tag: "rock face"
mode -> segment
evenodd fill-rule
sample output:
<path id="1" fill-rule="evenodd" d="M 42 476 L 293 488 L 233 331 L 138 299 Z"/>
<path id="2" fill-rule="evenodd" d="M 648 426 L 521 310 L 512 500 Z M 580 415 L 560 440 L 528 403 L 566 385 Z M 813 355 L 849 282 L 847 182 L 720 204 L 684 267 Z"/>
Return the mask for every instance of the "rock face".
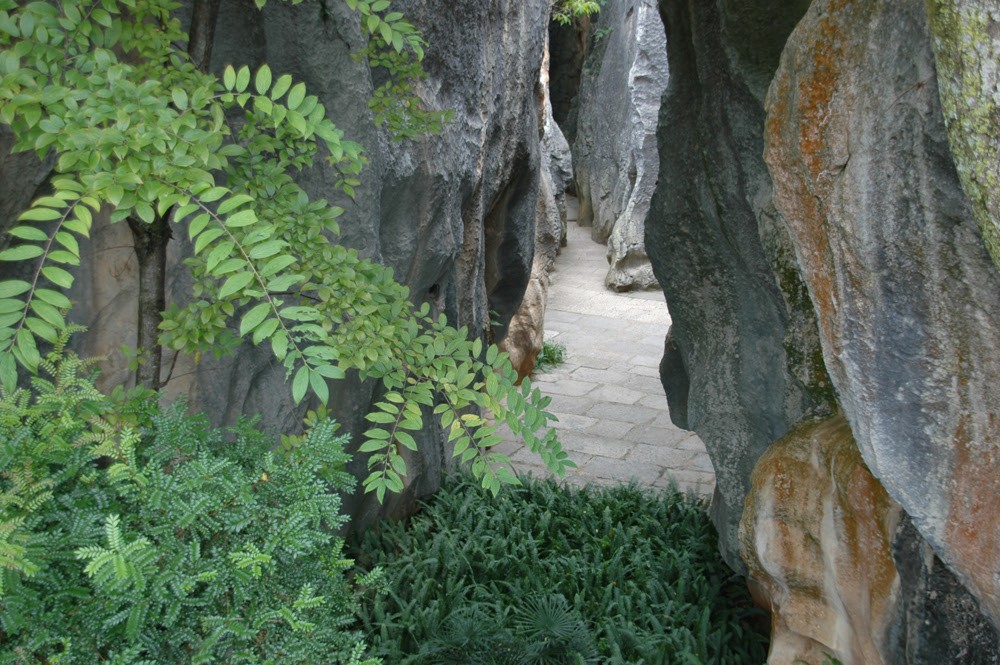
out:
<path id="1" fill-rule="evenodd" d="M 930 549 L 903 511 L 866 467 L 845 419 L 839 414 L 826 419 L 799 423 L 766 451 L 755 468 L 740 533 L 741 547 L 752 577 L 773 612 L 770 663 L 823 662 L 827 653 L 846 665 L 904 663 L 908 665 L 950 663 L 997 663 L 1000 659 L 996 634 L 978 610 L 974 599 Z"/>
<path id="2" fill-rule="evenodd" d="M 1000 269 L 1000 160 L 995 159 L 1000 149 L 1000 124 L 996 121 L 1000 110 L 1000 14 L 994 0 L 931 0 L 926 2 L 936 58 L 938 88 L 953 155 L 962 184 L 995 265 Z"/>
<path id="3" fill-rule="evenodd" d="M 540 171 L 538 85 L 547 28 L 548 5 L 544 0 L 400 0 L 393 5 L 423 31 L 429 45 L 423 65 L 429 76 L 417 91 L 429 109 L 454 109 L 456 118 L 439 136 L 406 143 L 390 143 L 388 137 L 370 127 L 371 115 L 364 106 L 372 85 L 372 72 L 348 58 L 360 45 L 357 18 L 340 3 L 328 3 L 329 15 L 323 19 L 316 4 L 269 3 L 262 16 L 250 7 L 240 14 L 254 25 L 219 34 L 214 67 L 232 61 L 268 62 L 274 71 L 296 71 L 351 137 L 356 135 L 369 152 L 370 165 L 358 193 L 359 205 L 343 205 L 354 218 L 342 223 L 344 242 L 394 269 L 396 278 L 409 287 L 414 303 L 430 302 L 433 313 L 444 312 L 453 324 L 480 331 L 489 326 L 491 310 L 499 322 L 495 337 L 501 339 L 525 292 L 532 266 Z M 441 471 L 451 458 L 433 426 L 418 436 L 420 452 L 409 459 L 408 489 L 392 499 L 387 512 L 406 513 L 416 498 L 437 490 Z M 348 432 L 361 433 L 375 387 L 343 385 L 338 388 L 337 416 Z M 359 497 L 345 507 L 361 522 L 384 512 L 371 496 Z M 312 174 L 306 186 L 312 195 L 330 198 L 329 178 L 321 172 Z M 247 50 L 246 35 L 255 35 L 256 53 Z M 363 458 L 353 461 L 359 473 L 365 470 Z"/>
<path id="4" fill-rule="evenodd" d="M 605 281 L 609 287 L 618 290 L 645 289 L 657 285 L 644 248 L 644 225 L 659 166 L 655 135 L 661 95 L 667 83 L 668 73 L 664 33 L 654 0 L 627 0 L 608 4 L 601 9 L 596 24 L 591 26 L 593 45 L 584 68 L 580 91 L 579 116 L 573 148 L 576 187 L 580 201 L 580 224 L 592 227 L 592 239 L 608 245 L 609 272 Z"/>
<path id="5" fill-rule="evenodd" d="M 775 612 L 771 663 L 824 662 L 824 650 L 845 663 L 994 663 L 998 661 L 1000 487 L 996 482 L 1000 414 L 1000 279 L 980 231 L 982 200 L 966 174 L 996 167 L 973 154 L 987 144 L 974 138 L 982 127 L 948 110 L 949 90 L 938 94 L 935 57 L 965 81 L 995 81 L 995 72 L 979 54 L 996 42 L 996 16 L 980 24 L 994 42 L 978 43 L 973 56 L 948 50 L 943 17 L 971 21 L 982 2 L 942 2 L 920 2 L 821 0 L 800 3 L 736 0 L 703 3 L 661 0 L 671 72 L 659 123 L 660 181 L 647 222 L 647 246 L 673 318 L 660 370 L 675 422 L 700 433 L 719 476 L 713 512 L 727 560 L 734 564 L 736 527 L 746 502 L 741 546 L 758 591 Z"/>
<path id="6" fill-rule="evenodd" d="M 754 470 L 752 487 L 740 532 L 741 544 L 752 577 L 766 592 L 772 610 L 772 640 L 769 663 L 791 663 L 798 659 L 817 664 L 824 662 L 824 651 L 838 658 L 844 665 L 889 663 L 883 656 L 892 654 L 894 621 L 900 581 L 893 558 L 892 538 L 900 510 L 864 465 L 845 419 L 839 415 L 827 419 L 798 425 L 768 449 Z"/>
<path id="7" fill-rule="evenodd" d="M 863 4 L 824 0 L 815 2 L 790 41 L 769 94 L 766 158 L 776 179 L 775 200 L 789 226 L 818 317 L 826 365 L 866 463 L 912 519 L 917 530 L 971 590 L 996 625 L 1000 621 L 1000 489 L 995 480 L 1000 447 L 1000 353 L 1000 276 L 986 251 L 952 160 L 937 91 L 934 56 L 923 2 L 873 2 Z"/>
<path id="8" fill-rule="evenodd" d="M 409 286 L 414 303 L 428 302 L 454 324 L 478 331 L 489 325 L 491 310 L 500 321 L 495 333 L 502 337 L 525 292 L 533 259 L 540 156 L 537 86 L 549 16 L 546 0 L 397 0 L 393 5 L 422 30 L 429 44 L 423 66 L 430 76 L 419 85 L 419 94 L 429 109 L 455 109 L 455 120 L 440 136 L 409 143 L 393 143 L 375 126 L 366 104 L 378 74 L 349 56 L 363 45 L 357 16 L 342 3 L 269 3 L 261 13 L 248 1 L 222 3 L 211 67 L 219 71 L 226 63 L 256 67 L 265 62 L 277 73 L 292 73 L 320 98 L 336 124 L 365 148 L 369 161 L 357 190 L 357 203 L 336 198 L 332 190 L 333 176 L 322 163 L 301 177 L 304 186 L 312 197 L 330 199 L 348 210 L 342 220 L 342 242 L 393 268 L 397 279 Z M 198 367 L 183 359 L 177 363 L 168 391 L 189 393 L 197 409 L 205 409 L 219 421 L 231 420 L 238 413 L 263 412 L 264 422 L 289 432 L 299 425 L 302 414 L 276 395 L 287 394 L 282 367 L 274 367 L 267 354 L 244 344 L 233 359 L 205 359 Z M 135 313 L 128 250 L 104 254 L 91 273 L 79 277 L 78 312 L 99 335 L 87 336 L 97 345 L 116 350 L 121 343 L 134 344 Z M 438 432 L 431 428 L 419 435 L 420 454 L 409 460 L 408 488 L 381 507 L 370 497 L 358 496 L 344 504 L 360 524 L 379 514 L 399 514 L 439 486 L 440 472 L 449 459 Z M 377 384 L 347 380 L 332 384 L 334 413 L 346 432 L 360 434 L 365 428 L 363 418 L 376 394 Z M 179 266 L 168 279 L 172 298 L 182 300 L 190 296 L 185 268 Z M 130 246 L 125 226 L 110 228 L 101 247 Z M 175 261 L 187 251 L 180 237 L 171 250 Z M 357 471 L 365 471 L 364 459 L 353 460 Z M 128 373 L 109 371 L 106 376 L 124 378 Z"/>
<path id="9" fill-rule="evenodd" d="M 499 345 L 501 350 L 509 353 L 512 365 L 518 374 L 518 383 L 531 374 L 544 343 L 544 315 L 547 304 L 551 273 L 557 255 L 566 238 L 566 212 L 565 191 L 572 172 L 568 145 L 552 115 L 552 106 L 549 95 L 548 62 L 548 47 L 539 82 L 539 113 L 542 127 L 540 181 L 536 210 L 535 233 L 535 250 L 529 282 L 519 309 L 511 321 L 505 338 Z"/>
<path id="10" fill-rule="evenodd" d="M 808 319 L 811 306 L 799 282 L 787 233 L 770 232 L 763 241 L 761 228 L 776 229 L 770 178 L 762 158 L 764 121 L 763 96 L 785 39 L 808 3 L 762 2 L 740 4 L 741 16 L 725 15 L 719 3 L 696 0 L 662 0 L 660 7 L 667 36 L 670 77 L 661 108 L 658 135 L 660 157 L 659 181 L 646 222 L 646 246 L 667 299 L 673 323 L 664 358 L 662 378 L 675 424 L 696 431 L 707 446 L 718 478 L 712 511 L 725 561 L 738 570 L 746 570 L 739 556 L 737 532 L 754 465 L 769 445 L 805 414 L 824 406 L 822 369 L 808 373 L 809 350 L 791 345 L 797 356 L 786 353 L 786 339 L 795 339 L 795 321 Z M 785 262 L 782 280 L 801 299 L 793 302 L 784 297 L 771 263 Z"/>

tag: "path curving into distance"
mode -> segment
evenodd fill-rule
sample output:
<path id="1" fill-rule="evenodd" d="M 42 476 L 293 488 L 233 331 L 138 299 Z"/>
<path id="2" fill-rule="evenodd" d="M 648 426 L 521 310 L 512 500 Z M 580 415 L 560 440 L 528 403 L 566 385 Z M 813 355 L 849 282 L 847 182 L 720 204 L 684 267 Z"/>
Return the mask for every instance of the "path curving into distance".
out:
<path id="1" fill-rule="evenodd" d="M 626 483 L 633 479 L 645 487 L 666 488 L 674 481 L 679 489 L 710 497 L 715 487 L 715 473 L 702 441 L 692 432 L 680 429 L 671 423 L 658 369 L 670 320 L 662 292 L 614 293 L 602 284 L 608 268 L 604 246 L 591 241 L 589 228 L 579 227 L 572 212 L 568 230 L 568 244 L 556 260 L 545 318 L 546 340 L 566 346 L 566 362 L 546 372 L 535 371 L 531 381 L 553 399 L 548 409 L 560 419 L 555 425 L 563 448 L 580 467 L 567 473 L 566 480 L 577 485 Z M 495 448 L 510 457 L 516 470 L 538 476 L 550 475 L 539 459 L 517 441 L 507 439 Z M 511 436 L 504 427 L 498 433 Z"/>

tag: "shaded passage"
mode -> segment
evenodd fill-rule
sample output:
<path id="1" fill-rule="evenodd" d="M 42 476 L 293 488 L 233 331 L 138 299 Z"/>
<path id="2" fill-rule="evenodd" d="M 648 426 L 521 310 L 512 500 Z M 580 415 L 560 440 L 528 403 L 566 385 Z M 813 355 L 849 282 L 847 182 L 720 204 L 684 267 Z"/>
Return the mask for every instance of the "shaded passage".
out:
<path id="1" fill-rule="evenodd" d="M 674 480 L 681 491 L 691 490 L 707 497 L 715 490 L 715 474 L 702 442 L 694 433 L 677 428 L 670 420 L 658 368 L 670 319 L 662 292 L 613 293 L 603 283 L 607 270 L 606 247 L 591 240 L 589 230 L 576 225 L 575 205 L 569 205 L 568 245 L 556 260 L 545 318 L 546 341 L 566 347 L 565 362 L 549 371 L 536 371 L 531 380 L 554 399 L 548 409 L 560 419 L 555 425 L 564 449 L 580 467 L 566 476 L 572 484 L 629 482 L 633 478 L 644 486 L 665 488 Z M 499 444 L 496 450 L 510 456 L 516 469 L 537 476 L 550 475 L 538 458 L 517 441 L 509 440 Z"/>

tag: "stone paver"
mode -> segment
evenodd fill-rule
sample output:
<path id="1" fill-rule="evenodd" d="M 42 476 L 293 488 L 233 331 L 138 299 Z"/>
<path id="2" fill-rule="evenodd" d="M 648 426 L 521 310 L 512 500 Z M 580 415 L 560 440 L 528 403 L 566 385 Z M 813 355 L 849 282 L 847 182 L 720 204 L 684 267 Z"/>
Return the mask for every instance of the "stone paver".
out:
<path id="1" fill-rule="evenodd" d="M 579 227 L 571 218 L 567 244 L 556 261 L 546 314 L 546 340 L 566 346 L 566 362 L 548 372 L 536 372 L 531 380 L 553 399 L 548 409 L 560 419 L 555 425 L 564 449 L 579 468 L 568 472 L 564 482 L 577 486 L 589 483 L 608 484 L 634 481 L 651 488 L 673 487 L 708 497 L 714 492 L 715 478 L 711 462 L 700 439 L 692 433 L 672 425 L 658 372 L 663 343 L 670 321 L 662 292 L 616 293 L 604 288 L 603 280 L 608 267 L 604 247 L 590 240 L 590 229 Z M 550 476 L 539 459 L 514 440 L 504 440 L 495 450 L 511 457 L 515 469 L 538 476 Z M 501 427 L 498 433 L 509 437 L 509 431 Z"/>

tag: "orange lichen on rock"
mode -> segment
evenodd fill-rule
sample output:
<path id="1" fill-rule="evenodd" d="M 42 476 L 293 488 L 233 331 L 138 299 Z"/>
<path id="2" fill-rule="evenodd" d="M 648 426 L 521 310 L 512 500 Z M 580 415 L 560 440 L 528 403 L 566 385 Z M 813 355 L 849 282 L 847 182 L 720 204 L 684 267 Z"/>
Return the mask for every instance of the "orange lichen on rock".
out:
<path id="1" fill-rule="evenodd" d="M 900 509 L 865 466 L 846 420 L 839 414 L 824 420 L 798 424 L 768 450 L 752 472 L 752 488 L 740 527 L 741 552 L 751 576 L 769 600 L 772 611 L 772 643 L 768 662 L 773 665 L 788 665 L 798 659 L 813 663 L 824 663 L 825 651 L 847 665 L 877 665 L 887 662 L 891 649 L 887 636 L 894 619 L 900 584 L 891 549 L 891 541 Z"/>
<path id="2" fill-rule="evenodd" d="M 953 486 L 945 536 L 955 568 L 980 599 L 995 621 L 1000 617 L 1000 596 L 996 580 L 1000 570 L 1000 497 L 997 491 L 998 457 L 996 442 L 1000 440 L 1000 423 L 994 414 L 987 419 L 986 431 L 976 432 L 968 416 L 962 418 L 954 437 L 954 463 L 951 474 Z"/>

